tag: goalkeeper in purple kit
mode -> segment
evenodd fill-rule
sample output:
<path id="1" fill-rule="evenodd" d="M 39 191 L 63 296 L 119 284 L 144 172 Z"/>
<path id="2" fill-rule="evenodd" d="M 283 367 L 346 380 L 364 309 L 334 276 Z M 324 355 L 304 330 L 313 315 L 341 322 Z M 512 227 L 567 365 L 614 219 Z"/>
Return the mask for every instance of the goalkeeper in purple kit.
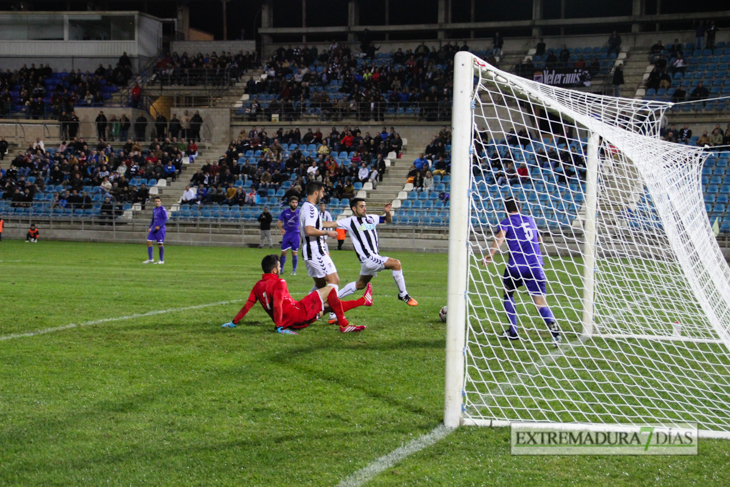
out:
<path id="1" fill-rule="evenodd" d="M 524 285 L 531 296 L 540 314 L 552 335 L 554 346 L 558 346 L 562 340 L 560 330 L 546 300 L 546 278 L 543 268 L 543 261 L 539 245 L 541 240 L 535 221 L 531 216 L 521 214 L 518 206 L 514 199 L 510 198 L 504 201 L 507 217 L 499 225 L 500 229 L 496 236 L 489 252 L 482 261 L 484 265 L 490 265 L 493 256 L 507 239 L 510 255 L 503 277 L 504 295 L 504 308 L 511 325 L 504 331 L 502 337 L 512 340 L 519 340 L 515 302 L 513 297 L 516 290 Z"/>
<path id="2" fill-rule="evenodd" d="M 296 275 L 298 260 L 298 251 L 300 244 L 299 213 L 298 205 L 299 201 L 298 197 L 293 196 L 288 200 L 289 208 L 284 209 L 280 214 L 277 224 L 282 236 L 281 253 L 280 261 L 281 263 L 281 272 L 283 273 L 287 257 L 287 251 L 291 249 L 292 257 L 292 275 Z"/>
<path id="3" fill-rule="evenodd" d="M 155 264 L 153 256 L 153 244 L 157 242 L 159 249 L 159 260 L 156 264 L 164 264 L 164 244 L 166 229 L 166 223 L 168 219 L 168 215 L 166 210 L 162 205 L 161 198 L 157 195 L 154 199 L 154 206 L 152 220 L 149 229 L 147 238 L 148 252 L 148 260 L 144 261 L 143 264 Z"/>

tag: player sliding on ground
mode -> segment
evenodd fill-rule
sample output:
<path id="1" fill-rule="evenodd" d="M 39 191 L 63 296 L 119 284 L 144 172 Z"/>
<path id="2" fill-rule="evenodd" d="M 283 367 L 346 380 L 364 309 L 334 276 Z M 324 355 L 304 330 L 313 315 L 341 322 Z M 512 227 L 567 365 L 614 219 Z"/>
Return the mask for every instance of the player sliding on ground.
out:
<path id="1" fill-rule="evenodd" d="M 561 340 L 560 330 L 546 300 L 546 278 L 543 268 L 543 261 L 539 244 L 541 240 L 535 221 L 531 216 L 521 214 L 518 206 L 514 199 L 510 198 L 503 201 L 508 215 L 499 225 L 500 229 L 496 236 L 489 252 L 481 262 L 487 267 L 492 261 L 493 255 L 497 252 L 506 239 L 509 247 L 510 257 L 503 276 L 504 296 L 504 308 L 511 325 L 504 331 L 502 337 L 512 340 L 519 340 L 515 302 L 513 296 L 518 288 L 525 285 L 537 308 L 553 337 L 553 343 L 557 347 Z"/>
<path id="2" fill-rule="evenodd" d="M 410 297 L 407 291 L 400 261 L 387 257 L 379 255 L 377 225 L 392 222 L 392 216 L 390 212 L 392 208 L 392 202 L 384 206 L 385 216 L 368 215 L 365 201 L 361 198 L 355 198 L 349 201 L 354 215 L 346 218 L 340 219 L 336 222 L 324 222 L 322 227 L 344 229 L 350 233 L 350 237 L 361 265 L 361 269 L 359 279 L 346 285 L 339 291 L 338 296 L 342 298 L 366 287 L 372 278 L 385 269 L 390 269 L 394 280 L 398 288 L 398 299 L 412 306 L 418 306 L 417 301 Z"/>
<path id="3" fill-rule="evenodd" d="M 273 320 L 276 332 L 284 334 L 298 334 L 292 330 L 304 328 L 321 317 L 324 312 L 329 311 L 335 312 L 341 333 L 358 332 L 364 330 L 365 326 L 353 326 L 346 319 L 344 313 L 359 306 L 373 306 L 372 291 L 370 284 L 363 297 L 357 300 L 341 301 L 332 287 L 327 286 L 309 294 L 300 301 L 293 300 L 288 291 L 286 281 L 280 277 L 281 271 L 279 255 L 267 255 L 262 261 L 262 269 L 264 273 L 261 280 L 256 283 L 245 305 L 231 322 L 223 324 L 223 327 L 234 328 L 253 306 L 258 301 Z"/>

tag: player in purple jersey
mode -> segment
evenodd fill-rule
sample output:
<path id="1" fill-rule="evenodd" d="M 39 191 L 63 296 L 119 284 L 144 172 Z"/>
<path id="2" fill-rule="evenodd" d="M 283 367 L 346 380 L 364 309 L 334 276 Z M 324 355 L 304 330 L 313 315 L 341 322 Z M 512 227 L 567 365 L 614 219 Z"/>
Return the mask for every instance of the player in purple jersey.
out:
<path id="1" fill-rule="evenodd" d="M 511 325 L 504 331 L 502 337 L 514 340 L 519 340 L 515 302 L 513 296 L 515 291 L 524 284 L 553 337 L 553 344 L 557 347 L 561 341 L 561 335 L 560 330 L 546 300 L 546 278 L 543 268 L 543 261 L 539 245 L 541 240 L 535 221 L 531 216 L 521 214 L 518 206 L 514 199 L 510 198 L 503 201 L 508 215 L 499 225 L 500 229 L 496 236 L 489 253 L 485 256 L 482 262 L 486 266 L 492 262 L 493 255 L 497 252 L 506 239 L 508 244 L 510 255 L 503 277 L 504 295 L 504 307 Z"/>
<path id="2" fill-rule="evenodd" d="M 280 258 L 282 273 L 285 265 L 288 250 L 291 250 L 292 256 L 292 275 L 296 275 L 298 260 L 298 252 L 300 244 L 299 215 L 299 211 L 298 207 L 299 201 L 298 197 L 292 196 L 289 200 L 289 208 L 284 209 L 281 213 L 277 224 L 282 236 L 281 253 L 281 258 Z"/>
<path id="3" fill-rule="evenodd" d="M 166 223 L 168 219 L 168 215 L 166 210 L 163 206 L 159 196 L 154 196 L 154 206 L 152 220 L 148 232 L 147 240 L 148 250 L 148 260 L 144 261 L 143 264 L 154 264 L 153 253 L 153 244 L 157 242 L 159 249 L 159 260 L 156 264 L 164 264 L 164 242 L 166 230 Z"/>

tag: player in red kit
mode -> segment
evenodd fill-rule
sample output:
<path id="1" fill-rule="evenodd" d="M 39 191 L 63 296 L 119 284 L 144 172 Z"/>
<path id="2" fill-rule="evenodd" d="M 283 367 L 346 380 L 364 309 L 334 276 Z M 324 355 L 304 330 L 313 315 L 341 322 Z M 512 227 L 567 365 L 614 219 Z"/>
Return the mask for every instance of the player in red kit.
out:
<path id="1" fill-rule="evenodd" d="M 367 327 L 350 325 L 343 314 L 347 311 L 360 306 L 373 306 L 372 288 L 369 284 L 363 297 L 357 300 L 345 301 L 340 301 L 336 292 L 331 292 L 334 288 L 327 286 L 311 293 L 298 302 L 288 292 L 286 281 L 280 278 L 281 267 L 279 255 L 267 255 L 262 262 L 262 269 L 264 273 L 261 280 L 256 283 L 246 303 L 232 321 L 221 326 L 231 328 L 235 327 L 254 305 L 259 301 L 274 322 L 276 331 L 285 334 L 297 334 L 293 330 L 307 327 L 321 316 L 323 312 L 335 312 L 341 333 L 358 332 L 363 330 Z"/>

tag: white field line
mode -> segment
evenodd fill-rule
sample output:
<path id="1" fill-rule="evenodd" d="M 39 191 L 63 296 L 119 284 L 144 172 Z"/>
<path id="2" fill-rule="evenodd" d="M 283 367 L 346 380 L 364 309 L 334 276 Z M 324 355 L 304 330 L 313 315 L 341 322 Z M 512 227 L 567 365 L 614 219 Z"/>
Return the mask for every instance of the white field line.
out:
<path id="1" fill-rule="evenodd" d="M 363 485 L 382 472 L 394 466 L 412 454 L 424 449 L 434 444 L 448 435 L 454 430 L 441 424 L 429 433 L 416 438 L 406 445 L 398 448 L 388 454 L 377 459 L 367 466 L 344 479 L 339 483 L 337 487 L 358 487 Z"/>
<path id="2" fill-rule="evenodd" d="M 412 454 L 417 452 L 434 444 L 448 435 L 454 430 L 441 424 L 429 433 L 420 437 L 388 454 L 377 459 L 367 466 L 342 480 L 337 487 L 358 487 L 364 485 L 370 480 L 382 472 L 392 467 Z M 542 367 L 550 365 L 560 357 L 564 356 L 566 352 L 584 344 L 590 337 L 579 337 L 579 339 L 572 342 L 562 342 L 557 349 L 541 357 L 540 363 L 533 365 L 525 371 L 515 375 L 520 379 L 534 374 Z M 507 380 L 494 386 L 488 393 L 489 397 L 481 406 L 485 406 L 494 401 L 495 394 L 507 391 L 523 383 L 516 380 Z M 614 320 L 630 310 L 635 306 L 629 306 L 614 313 L 607 319 Z"/>
<path id="3" fill-rule="evenodd" d="M 62 326 L 37 330 L 30 332 L 0 336 L 0 341 L 29 337 L 61 331 L 69 329 L 118 321 L 129 320 L 158 315 L 178 312 L 205 308 L 215 306 L 220 306 L 242 301 L 241 299 L 204 304 L 193 306 L 163 310 L 152 311 L 150 312 L 118 317 L 108 318 L 76 324 L 74 323 Z"/>

